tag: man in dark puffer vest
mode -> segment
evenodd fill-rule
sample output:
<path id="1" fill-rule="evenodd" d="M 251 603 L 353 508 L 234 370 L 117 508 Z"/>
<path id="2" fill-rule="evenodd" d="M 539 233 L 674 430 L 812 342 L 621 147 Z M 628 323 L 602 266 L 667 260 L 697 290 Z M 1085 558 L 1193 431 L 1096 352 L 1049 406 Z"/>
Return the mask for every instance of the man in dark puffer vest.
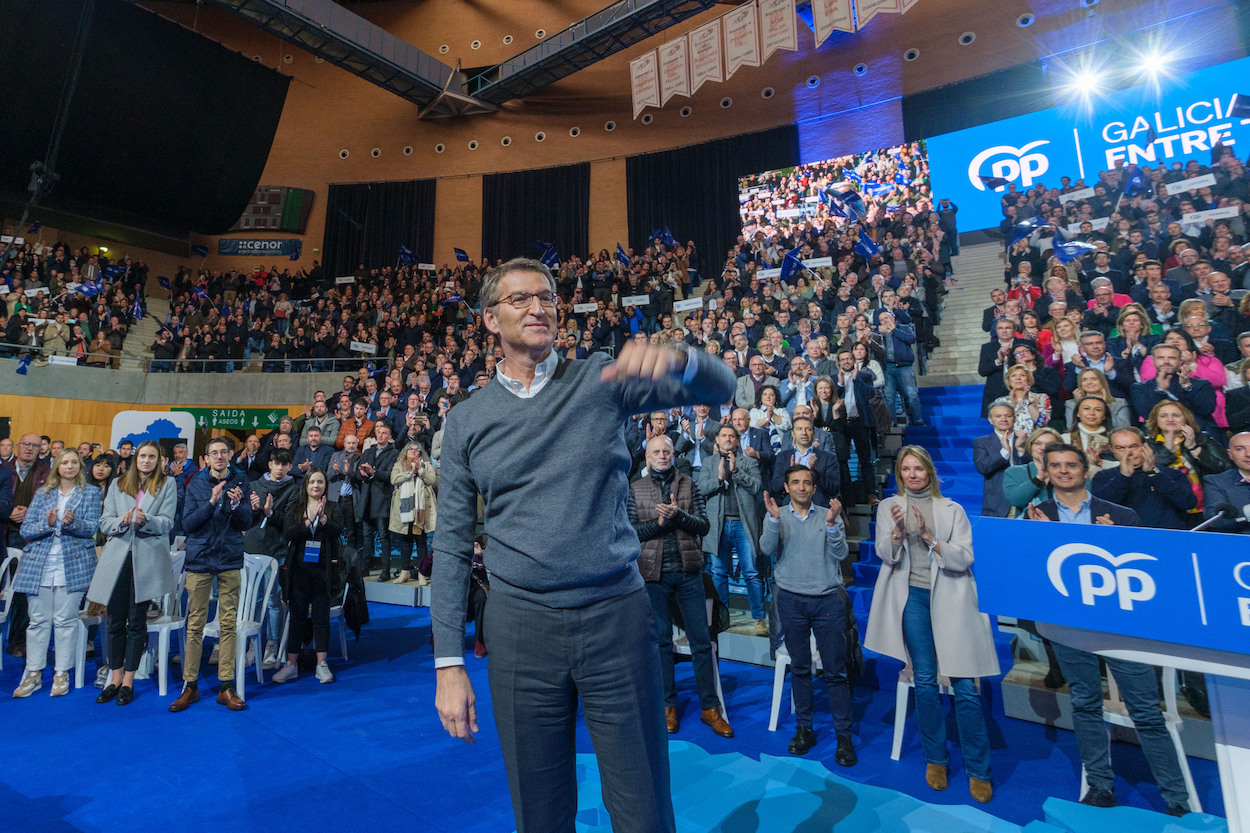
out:
<path id="1" fill-rule="evenodd" d="M 629 517 L 642 545 L 637 565 L 644 580 L 655 618 L 656 636 L 663 672 L 667 726 L 669 733 L 677 733 L 679 726 L 675 680 L 670 606 L 675 600 L 686 628 L 699 695 L 702 722 L 723 737 L 733 737 L 733 731 L 724 718 L 716 688 L 702 572 L 704 561 L 700 539 L 709 529 L 704 500 L 692 479 L 673 468 L 674 448 L 671 440 L 663 434 L 648 441 L 646 449 L 647 475 L 631 483 L 627 506 Z"/>

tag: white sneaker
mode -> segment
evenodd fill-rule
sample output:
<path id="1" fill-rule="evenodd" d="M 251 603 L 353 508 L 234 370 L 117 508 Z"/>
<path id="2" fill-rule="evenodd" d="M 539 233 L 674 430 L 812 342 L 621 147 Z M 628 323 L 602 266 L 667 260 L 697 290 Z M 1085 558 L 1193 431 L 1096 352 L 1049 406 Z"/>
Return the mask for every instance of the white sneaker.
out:
<path id="1" fill-rule="evenodd" d="M 95 684 L 95 688 L 102 690 L 110 682 L 111 676 L 111 670 L 105 665 L 103 665 L 98 668 Z"/>
<path id="2" fill-rule="evenodd" d="M 319 682 L 323 684 L 332 683 L 336 680 L 333 673 L 329 668 L 327 662 L 323 661 L 316 666 L 315 675 Z"/>
<path id="3" fill-rule="evenodd" d="M 266 646 L 262 661 L 262 668 L 265 670 L 272 670 L 278 668 L 280 664 L 276 654 L 276 645 L 270 643 Z"/>
<path id="4" fill-rule="evenodd" d="M 272 682 L 279 684 L 283 684 L 292 681 L 298 677 L 298 668 L 296 664 L 287 663 L 273 675 Z"/>
<path id="5" fill-rule="evenodd" d="M 51 696 L 55 697 L 64 696 L 69 692 L 70 686 L 70 676 L 68 671 L 55 672 L 51 692 Z"/>
<path id="6" fill-rule="evenodd" d="M 25 673 L 19 685 L 13 694 L 13 698 L 25 698 L 30 696 L 42 688 L 42 670 L 38 671 L 29 671 Z"/>
<path id="7" fill-rule="evenodd" d="M 215 645 L 211 653 L 209 660 L 209 665 L 215 665 L 219 664 L 219 645 Z"/>
<path id="8" fill-rule="evenodd" d="M 249 646 L 246 652 L 244 662 L 244 668 L 248 668 L 254 665 L 255 659 L 255 654 L 254 647 Z"/>

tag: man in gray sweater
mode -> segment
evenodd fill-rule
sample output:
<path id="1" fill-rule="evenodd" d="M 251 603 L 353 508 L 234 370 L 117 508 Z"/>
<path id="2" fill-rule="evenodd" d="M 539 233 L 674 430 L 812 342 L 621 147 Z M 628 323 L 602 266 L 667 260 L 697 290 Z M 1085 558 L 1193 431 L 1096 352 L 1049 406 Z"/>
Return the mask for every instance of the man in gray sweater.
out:
<path id="1" fill-rule="evenodd" d="M 556 284 L 547 267 L 535 260 L 515 259 L 490 272 L 480 290 L 484 326 L 498 337 L 505 357 L 495 380 L 452 409 L 446 418 L 441 457 L 438 535 L 435 542 L 432 616 L 437 674 L 436 707 L 448 734 L 471 743 L 478 728 L 472 687 L 464 666 L 464 630 L 479 493 L 484 500 L 485 560 L 492 584 L 486 627 L 491 633 L 489 672 L 492 700 L 519 833 L 573 833 L 577 806 L 575 731 L 579 699 L 599 761 L 605 800 L 615 832 L 662 833 L 676 830 L 670 789 L 663 687 L 650 605 L 636 561 L 641 547 L 627 513 L 629 457 L 622 430 L 629 414 L 730 399 L 734 389 L 734 374 L 714 357 L 684 348 L 629 341 L 615 362 L 599 352 L 584 360 L 561 359 L 552 349 L 556 330 Z"/>
<path id="2" fill-rule="evenodd" d="M 850 767 L 858 761 L 851 739 L 851 689 L 846 670 L 845 597 L 841 589 L 841 561 L 847 556 L 848 548 L 841 515 L 842 505 L 835 497 L 827 508 L 811 503 L 816 486 L 810 468 L 796 463 L 784 472 L 784 484 L 791 503 L 780 508 L 771 494 L 765 497 L 767 516 L 760 538 L 761 554 L 776 554 L 775 580 L 777 609 L 791 663 L 791 681 L 797 727 L 788 751 L 803 756 L 817 742 L 813 727 L 812 656 L 809 636 L 814 635 L 821 661 L 837 737 L 836 763 Z"/>

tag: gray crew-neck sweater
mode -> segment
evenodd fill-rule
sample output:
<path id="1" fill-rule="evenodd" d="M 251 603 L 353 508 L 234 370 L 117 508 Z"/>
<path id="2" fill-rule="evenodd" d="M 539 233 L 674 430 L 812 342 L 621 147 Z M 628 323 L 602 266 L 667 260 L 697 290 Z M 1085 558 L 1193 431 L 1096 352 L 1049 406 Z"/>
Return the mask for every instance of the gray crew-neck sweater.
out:
<path id="1" fill-rule="evenodd" d="M 728 367 L 706 354 L 690 352 L 689 383 L 673 375 L 656 383 L 604 384 L 600 373 L 612 360 L 600 353 L 583 360 L 561 359 L 550 381 L 532 398 L 518 398 L 496 379 L 450 410 L 445 424 L 439 484 L 439 528 L 435 541 L 431 612 L 436 657 L 462 657 L 466 602 L 472 559 L 478 493 L 484 498 L 485 565 L 491 574 L 492 590 L 555 608 L 581 607 L 644 587 L 635 563 L 641 547 L 627 514 L 628 481 L 631 459 L 624 440 L 624 422 L 632 414 L 678 406 L 727 401 L 733 395 L 735 379 Z"/>
<path id="2" fill-rule="evenodd" d="M 835 588 L 842 585 L 841 562 L 849 552 L 842 520 L 838 518 L 833 527 L 828 527 L 825 520 L 829 507 L 812 504 L 806 519 L 800 519 L 790 505 L 780 506 L 780 520 L 773 520 L 770 514 L 765 518 L 760 543 L 761 552 L 765 554 L 777 553 L 774 575 L 776 586 L 789 592 L 809 596 L 823 596 L 833 592 Z"/>

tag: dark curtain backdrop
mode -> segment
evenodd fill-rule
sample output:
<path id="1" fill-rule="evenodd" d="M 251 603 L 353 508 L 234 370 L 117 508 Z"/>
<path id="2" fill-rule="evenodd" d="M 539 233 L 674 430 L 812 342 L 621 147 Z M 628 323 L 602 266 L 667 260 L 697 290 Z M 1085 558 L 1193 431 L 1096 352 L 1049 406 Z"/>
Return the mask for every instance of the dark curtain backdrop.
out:
<path id="1" fill-rule="evenodd" d="M 1033 61 L 923 92 L 904 96 L 901 103 L 905 141 L 909 142 L 1053 107 L 1049 81 L 1041 61 Z"/>
<path id="2" fill-rule="evenodd" d="M 323 266 L 328 274 L 335 277 L 353 273 L 361 262 L 370 267 L 397 263 L 401 245 L 406 246 L 415 254 L 417 262 L 433 262 L 433 253 L 436 179 L 329 185 L 324 239 Z"/>
<path id="3" fill-rule="evenodd" d="M 476 261 L 483 255 L 494 260 L 522 256 L 538 258 L 544 253 L 533 246 L 534 241 L 553 243 L 561 257 L 576 255 L 584 258 L 589 251 L 590 164 L 583 163 L 568 166 L 487 175 L 483 177 L 481 253 L 475 253 L 470 246 L 459 244 Z"/>
<path id="4" fill-rule="evenodd" d="M 638 251 L 648 244 L 646 236 L 653 230 L 667 226 L 681 244 L 693 239 L 700 254 L 700 270 L 703 275 L 718 275 L 727 251 L 741 230 L 738 179 L 743 176 L 792 166 L 800 163 L 798 129 L 792 124 L 761 132 L 717 140 L 689 147 L 631 157 L 625 161 L 628 204 L 628 244 Z"/>

